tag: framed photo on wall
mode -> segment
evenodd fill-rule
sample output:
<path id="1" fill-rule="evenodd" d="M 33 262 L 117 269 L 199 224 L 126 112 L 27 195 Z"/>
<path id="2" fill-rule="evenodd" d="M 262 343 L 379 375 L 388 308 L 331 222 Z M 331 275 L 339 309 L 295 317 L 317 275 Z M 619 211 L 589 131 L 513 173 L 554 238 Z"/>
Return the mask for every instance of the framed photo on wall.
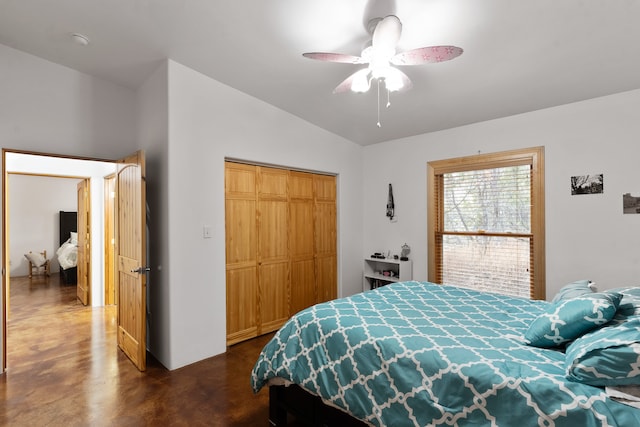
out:
<path id="1" fill-rule="evenodd" d="M 603 193 L 604 186 L 603 181 L 603 174 L 591 174 L 587 175 L 580 175 L 571 177 L 571 195 L 592 194 L 599 194 Z"/>

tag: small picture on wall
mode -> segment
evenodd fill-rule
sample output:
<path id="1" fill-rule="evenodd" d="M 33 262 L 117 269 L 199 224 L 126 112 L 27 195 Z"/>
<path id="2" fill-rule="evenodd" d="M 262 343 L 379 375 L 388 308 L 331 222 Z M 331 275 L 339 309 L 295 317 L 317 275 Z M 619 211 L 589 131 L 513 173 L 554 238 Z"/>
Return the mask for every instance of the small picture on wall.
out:
<path id="1" fill-rule="evenodd" d="M 603 174 L 590 174 L 592 175 L 587 175 L 571 176 L 571 195 L 592 194 L 598 194 L 603 193 Z"/>
<path id="2" fill-rule="evenodd" d="M 640 196 L 635 196 L 630 193 L 624 193 L 623 196 L 623 214 L 640 214 Z"/>

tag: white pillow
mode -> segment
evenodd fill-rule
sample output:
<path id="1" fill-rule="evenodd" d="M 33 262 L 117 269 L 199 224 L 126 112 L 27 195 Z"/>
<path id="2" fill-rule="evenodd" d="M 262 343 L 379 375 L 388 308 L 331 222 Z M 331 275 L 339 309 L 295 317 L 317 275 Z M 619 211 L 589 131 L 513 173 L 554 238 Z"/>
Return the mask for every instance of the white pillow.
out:
<path id="1" fill-rule="evenodd" d="M 39 267 L 40 267 L 45 264 L 46 260 L 43 256 L 42 254 L 29 252 L 28 254 L 25 254 L 25 256 L 34 266 Z"/>
<path id="2" fill-rule="evenodd" d="M 78 233 L 76 232 L 70 232 L 70 243 L 74 245 L 77 245 L 78 243 Z"/>

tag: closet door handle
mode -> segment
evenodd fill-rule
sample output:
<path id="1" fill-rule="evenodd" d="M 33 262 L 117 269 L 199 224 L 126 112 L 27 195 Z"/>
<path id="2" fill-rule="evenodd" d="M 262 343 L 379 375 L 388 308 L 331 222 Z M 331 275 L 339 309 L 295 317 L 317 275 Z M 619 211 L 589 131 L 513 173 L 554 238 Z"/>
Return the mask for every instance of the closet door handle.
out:
<path id="1" fill-rule="evenodd" d="M 141 274 L 147 272 L 148 272 L 152 269 L 149 267 L 138 267 L 140 268 L 130 270 L 133 273 L 137 273 Z"/>

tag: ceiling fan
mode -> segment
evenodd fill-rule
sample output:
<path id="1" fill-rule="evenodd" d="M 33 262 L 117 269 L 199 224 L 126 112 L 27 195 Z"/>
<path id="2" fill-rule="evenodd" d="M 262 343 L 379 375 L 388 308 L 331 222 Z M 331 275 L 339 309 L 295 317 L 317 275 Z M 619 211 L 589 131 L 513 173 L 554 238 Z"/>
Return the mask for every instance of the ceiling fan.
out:
<path id="1" fill-rule="evenodd" d="M 417 48 L 407 51 L 396 53 L 396 47 L 401 35 L 402 25 L 398 17 L 394 15 L 389 15 L 383 18 L 376 18 L 370 21 L 368 28 L 372 36 L 371 44 L 362 51 L 360 56 L 336 53 L 311 52 L 303 53 L 303 57 L 322 61 L 357 64 L 368 64 L 367 68 L 360 69 L 348 77 L 334 89 L 333 93 L 341 93 L 350 90 L 354 92 L 366 92 L 370 89 L 372 80 L 376 79 L 378 83 L 383 82 L 388 92 L 407 90 L 413 85 L 406 74 L 394 66 L 415 65 L 440 62 L 453 59 L 462 54 L 463 50 L 455 46 L 433 46 Z"/>

